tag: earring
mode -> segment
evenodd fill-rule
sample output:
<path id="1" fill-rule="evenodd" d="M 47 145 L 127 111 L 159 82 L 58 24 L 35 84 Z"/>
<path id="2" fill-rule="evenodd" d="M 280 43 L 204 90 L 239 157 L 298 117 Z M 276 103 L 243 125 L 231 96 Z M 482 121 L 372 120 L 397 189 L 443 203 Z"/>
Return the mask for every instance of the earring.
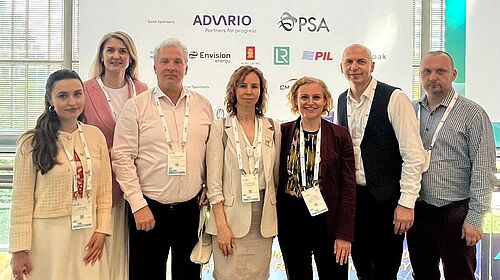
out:
<path id="1" fill-rule="evenodd" d="M 48 108 L 48 109 L 50 112 L 54 112 L 55 110 L 54 111 L 54 106 L 52 105 L 51 104 Z"/>

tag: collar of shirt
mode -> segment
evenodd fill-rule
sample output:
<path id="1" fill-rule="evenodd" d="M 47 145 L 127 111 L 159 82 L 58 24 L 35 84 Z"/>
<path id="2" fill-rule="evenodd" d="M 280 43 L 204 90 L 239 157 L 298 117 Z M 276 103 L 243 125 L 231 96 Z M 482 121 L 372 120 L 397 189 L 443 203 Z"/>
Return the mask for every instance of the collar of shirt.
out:
<path id="1" fill-rule="evenodd" d="M 375 91 L 377 85 L 377 81 L 373 76 L 369 84 L 361 96 L 363 99 L 358 103 L 362 103 L 364 99 L 368 99 L 372 101 L 374 97 Z M 357 102 L 352 95 L 351 89 L 349 87 L 348 93 L 348 97 L 350 100 L 350 102 Z"/>
<path id="2" fill-rule="evenodd" d="M 180 95 L 178 102 L 177 100 L 177 105 L 175 104 L 173 104 L 172 100 L 163 92 L 159 86 L 155 87 L 157 88 L 158 93 L 160 93 L 160 97 L 165 97 L 173 106 L 177 106 L 179 105 L 181 100 L 186 97 L 188 93 L 187 92 L 185 88 L 183 87 L 181 92 Z M 154 91 L 151 92 L 154 93 Z"/>
<path id="3" fill-rule="evenodd" d="M 455 91 L 453 87 L 452 87 L 450 91 L 447 95 L 442 101 L 436 108 L 436 111 L 439 107 L 443 107 L 447 108 L 453 98 Z M 427 95 L 426 93 L 418 102 L 418 103 L 429 111 L 430 111 L 428 104 L 428 100 Z"/>

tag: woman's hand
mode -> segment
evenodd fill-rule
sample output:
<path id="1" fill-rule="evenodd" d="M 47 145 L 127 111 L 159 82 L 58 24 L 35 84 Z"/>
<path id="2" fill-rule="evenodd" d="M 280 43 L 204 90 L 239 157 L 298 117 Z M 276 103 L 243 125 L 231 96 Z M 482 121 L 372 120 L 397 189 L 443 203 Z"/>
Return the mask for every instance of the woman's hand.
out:
<path id="1" fill-rule="evenodd" d="M 234 239 L 233 234 L 230 228 L 226 225 L 217 228 L 217 239 L 219 247 L 225 257 L 231 256 L 233 253 L 234 243 Z"/>
<path id="2" fill-rule="evenodd" d="M 347 264 L 348 262 L 348 258 L 350 254 L 351 250 L 351 242 L 349 241 L 344 240 L 340 239 L 336 239 L 334 245 L 334 252 L 336 256 L 336 262 L 342 265 Z"/>
<path id="3" fill-rule="evenodd" d="M 32 269 L 32 265 L 27 251 L 20 251 L 12 254 L 11 262 L 12 274 L 12 278 L 20 280 L 24 279 L 24 275 L 28 275 L 31 273 Z"/>
<path id="4" fill-rule="evenodd" d="M 86 246 L 85 249 L 87 251 L 85 255 L 83 260 L 86 266 L 89 262 L 92 266 L 96 262 L 100 260 L 102 256 L 106 235 L 102 233 L 94 232 L 90 240 Z"/>

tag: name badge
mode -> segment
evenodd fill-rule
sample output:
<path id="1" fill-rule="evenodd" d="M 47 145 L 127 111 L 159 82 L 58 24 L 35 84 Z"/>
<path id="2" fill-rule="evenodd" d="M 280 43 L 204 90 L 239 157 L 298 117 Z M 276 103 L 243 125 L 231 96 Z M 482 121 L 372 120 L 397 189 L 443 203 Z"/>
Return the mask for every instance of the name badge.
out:
<path id="1" fill-rule="evenodd" d="M 170 150 L 169 148 L 168 153 L 168 162 L 167 171 L 168 175 L 177 176 L 185 175 L 187 174 L 186 169 L 186 149 L 183 149 L 178 151 Z"/>
<path id="2" fill-rule="evenodd" d="M 317 185 L 301 192 L 302 195 L 311 216 L 315 216 L 324 213 L 328 211 L 328 208 L 325 202 L 318 186 Z"/>
<path id="3" fill-rule="evenodd" d="M 423 173 L 427 172 L 430 166 L 431 154 L 432 150 L 430 149 L 426 149 L 425 152 L 425 162 L 422 172 Z"/>
<path id="4" fill-rule="evenodd" d="M 72 212 L 71 216 L 72 224 L 72 230 L 76 230 L 93 227 L 92 212 L 92 197 L 87 197 L 86 194 L 83 198 L 73 199 L 72 204 Z"/>
<path id="5" fill-rule="evenodd" d="M 259 182 L 257 174 L 241 174 L 242 197 L 242 202 L 251 202 L 260 201 L 260 195 L 258 182 Z"/>

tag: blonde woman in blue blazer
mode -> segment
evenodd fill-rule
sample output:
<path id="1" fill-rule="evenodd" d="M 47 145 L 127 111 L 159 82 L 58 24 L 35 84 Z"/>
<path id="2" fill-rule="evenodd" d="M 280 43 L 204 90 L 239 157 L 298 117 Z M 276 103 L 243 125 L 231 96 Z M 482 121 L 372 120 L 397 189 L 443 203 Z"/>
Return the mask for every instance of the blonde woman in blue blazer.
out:
<path id="1" fill-rule="evenodd" d="M 207 232 L 213 235 L 214 278 L 218 280 L 241 279 L 263 280 L 268 279 L 273 237 L 277 235 L 276 200 L 276 185 L 278 181 L 280 141 L 280 128 L 279 124 L 264 116 L 267 100 L 267 84 L 260 69 L 249 66 L 242 66 L 233 73 L 227 86 L 225 103 L 229 117 L 213 121 L 207 146 L 207 177 L 208 197 L 212 206 L 212 214 L 207 227 Z"/>

